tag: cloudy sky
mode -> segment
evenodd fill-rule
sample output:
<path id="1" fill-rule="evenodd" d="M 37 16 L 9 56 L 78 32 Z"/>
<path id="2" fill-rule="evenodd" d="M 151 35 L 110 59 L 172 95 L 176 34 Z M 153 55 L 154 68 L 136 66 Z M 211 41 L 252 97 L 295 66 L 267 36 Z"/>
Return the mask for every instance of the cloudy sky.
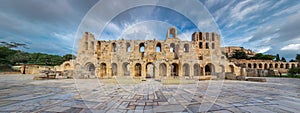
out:
<path id="1" fill-rule="evenodd" d="M 224 41 L 223 46 L 242 46 L 258 52 L 270 54 L 279 54 L 289 59 L 294 58 L 296 53 L 300 53 L 300 0 L 200 0 L 218 26 L 220 32 Z M 61 55 L 71 53 L 73 49 L 73 45 L 78 27 L 86 14 L 99 0 L 0 0 L 0 41 L 27 43 L 29 49 L 21 49 L 30 52 L 41 52 Z M 139 6 L 121 12 L 107 23 L 102 33 L 87 29 L 88 31 L 99 35 L 98 39 L 110 40 L 123 38 L 126 39 L 157 39 L 162 40 L 165 38 L 167 27 L 174 26 L 178 28 L 180 38 L 183 40 L 190 40 L 191 33 L 198 31 L 207 31 L 211 32 L 210 29 L 206 29 L 206 25 L 211 25 L 210 22 L 203 20 L 200 28 L 189 18 L 184 14 L 168 8 L 157 6 Z M 196 10 L 197 7 L 190 5 L 180 4 L 183 8 L 188 9 L 191 15 L 202 15 L 201 11 Z M 107 9 L 105 14 L 99 11 L 98 17 L 111 13 L 111 9 Z M 91 29 L 98 26 L 87 26 Z M 118 6 L 118 3 L 113 6 L 108 5 L 108 7 Z M 97 23 L 99 20 L 95 20 L 91 23 Z M 123 2 L 121 5 L 127 4 Z"/>

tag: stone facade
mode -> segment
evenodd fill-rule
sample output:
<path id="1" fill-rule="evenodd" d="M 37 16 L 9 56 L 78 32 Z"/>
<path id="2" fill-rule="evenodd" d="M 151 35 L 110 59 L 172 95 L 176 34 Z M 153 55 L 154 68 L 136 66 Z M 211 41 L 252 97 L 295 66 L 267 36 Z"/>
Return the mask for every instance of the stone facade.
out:
<path id="1" fill-rule="evenodd" d="M 196 32 L 192 34 L 191 41 L 181 41 L 177 35 L 177 30 L 172 27 L 167 30 L 166 40 L 111 40 L 107 41 L 103 40 L 96 40 L 94 36 L 90 33 L 86 32 L 79 41 L 78 52 L 75 65 L 74 66 L 76 72 L 81 74 L 80 76 L 104 78 L 108 78 L 116 76 L 126 76 L 136 78 L 176 78 L 180 77 L 191 78 L 199 78 L 202 76 L 208 76 L 221 74 L 224 72 L 231 72 L 237 75 L 241 75 L 241 69 L 234 64 L 227 61 L 225 55 L 221 53 L 220 40 L 220 35 L 215 33 L 203 32 Z"/>
<path id="2" fill-rule="evenodd" d="M 224 47 L 226 54 L 227 52 L 228 57 L 231 57 L 235 51 L 242 51 L 246 53 L 249 57 L 253 57 L 256 53 L 249 49 L 246 49 L 242 47 L 234 46 L 227 46 L 229 47 Z"/>

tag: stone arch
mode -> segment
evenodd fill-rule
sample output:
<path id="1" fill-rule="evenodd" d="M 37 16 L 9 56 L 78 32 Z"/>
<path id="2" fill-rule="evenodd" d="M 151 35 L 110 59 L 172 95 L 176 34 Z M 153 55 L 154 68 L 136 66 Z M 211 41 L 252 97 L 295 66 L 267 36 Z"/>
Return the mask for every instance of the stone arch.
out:
<path id="1" fill-rule="evenodd" d="M 268 69 L 268 64 L 266 62 L 264 65 L 264 69 Z"/>
<path id="2" fill-rule="evenodd" d="M 172 27 L 168 29 L 168 32 L 167 37 L 170 38 L 176 38 L 177 36 L 177 32 L 176 28 Z"/>
<path id="3" fill-rule="evenodd" d="M 101 63 L 100 66 L 100 77 L 103 77 L 107 75 L 107 67 L 106 63 Z"/>
<path id="4" fill-rule="evenodd" d="M 141 52 L 145 52 L 145 47 L 144 43 L 140 43 L 139 46 L 139 51 Z"/>
<path id="5" fill-rule="evenodd" d="M 135 77 L 141 77 L 142 75 L 142 65 L 140 63 L 136 63 L 135 66 Z"/>
<path id="6" fill-rule="evenodd" d="M 118 67 L 116 63 L 112 63 L 112 76 L 117 76 L 118 74 Z"/>
<path id="7" fill-rule="evenodd" d="M 209 62 L 206 66 L 205 64 L 205 75 L 211 75 L 215 72 L 214 65 L 210 63 Z"/>
<path id="8" fill-rule="evenodd" d="M 273 68 L 273 64 L 271 62 L 269 65 L 269 68 Z"/>
<path id="9" fill-rule="evenodd" d="M 155 66 L 152 62 L 148 62 L 146 65 L 146 78 L 155 78 Z"/>
<path id="10" fill-rule="evenodd" d="M 263 63 L 259 63 L 259 67 L 258 65 L 259 69 L 263 69 L 262 64 Z"/>
<path id="11" fill-rule="evenodd" d="M 179 75 L 179 67 L 177 63 L 172 63 L 171 66 L 171 76 L 174 77 L 178 77 Z"/>
<path id="12" fill-rule="evenodd" d="M 170 52 L 175 52 L 175 45 L 176 44 L 172 43 L 170 45 Z"/>
<path id="13" fill-rule="evenodd" d="M 208 48 L 209 50 L 209 42 L 204 43 L 207 45 L 205 45 L 207 50 Z"/>
<path id="14" fill-rule="evenodd" d="M 248 68 L 252 68 L 252 64 L 250 63 L 248 63 Z"/>
<path id="15" fill-rule="evenodd" d="M 254 70 L 255 69 L 257 68 L 257 64 L 255 62 L 253 65 Z"/>
<path id="16" fill-rule="evenodd" d="M 216 34 L 212 33 L 212 41 L 215 41 L 215 35 Z"/>
<path id="17" fill-rule="evenodd" d="M 209 33 L 206 33 L 206 41 L 209 41 Z"/>
<path id="18" fill-rule="evenodd" d="M 189 44 L 184 44 L 184 52 L 189 52 Z"/>
<path id="19" fill-rule="evenodd" d="M 286 69 L 289 69 L 289 64 L 287 62 L 286 67 Z"/>
<path id="20" fill-rule="evenodd" d="M 291 64 L 291 68 L 296 68 L 295 64 Z"/>
<path id="21" fill-rule="evenodd" d="M 156 46 L 156 52 L 162 52 L 161 43 L 157 43 Z"/>
<path id="22" fill-rule="evenodd" d="M 234 73 L 234 66 L 233 65 L 229 65 L 230 71 L 232 73 Z"/>
<path id="23" fill-rule="evenodd" d="M 199 48 L 202 49 L 203 47 L 203 43 L 201 42 L 199 42 Z"/>
<path id="24" fill-rule="evenodd" d="M 280 66 L 280 68 L 284 68 L 284 64 L 281 63 Z"/>
<path id="25" fill-rule="evenodd" d="M 161 63 L 159 66 L 159 75 L 162 76 L 167 76 L 167 67 L 165 63 Z"/>
<path id="26" fill-rule="evenodd" d="M 278 66 L 278 63 L 275 63 L 275 68 L 278 68 L 279 64 Z"/>
<path id="27" fill-rule="evenodd" d="M 195 64 L 194 64 L 193 68 L 194 66 L 194 76 L 200 76 L 201 74 L 202 69 L 201 71 L 200 66 L 198 63 L 197 63 Z"/>
<path id="28" fill-rule="evenodd" d="M 85 69 L 88 73 L 90 75 L 95 75 L 95 65 L 93 63 L 89 62 L 85 64 Z"/>
<path id="29" fill-rule="evenodd" d="M 183 75 L 186 76 L 190 76 L 190 68 L 189 64 L 186 63 L 184 64 L 182 70 L 183 68 Z"/>
<path id="30" fill-rule="evenodd" d="M 116 45 L 117 47 L 116 43 L 112 43 L 112 52 L 116 52 L 117 50 L 117 48 Z"/>
<path id="31" fill-rule="evenodd" d="M 63 66 L 63 70 L 70 70 L 71 68 L 71 64 L 69 63 L 65 63 Z"/>
<path id="32" fill-rule="evenodd" d="M 122 66 L 123 72 L 124 72 L 124 76 L 130 76 L 130 66 L 128 62 L 124 62 Z"/>
<path id="33" fill-rule="evenodd" d="M 131 46 L 130 48 L 130 43 L 126 43 L 126 52 L 130 52 Z"/>

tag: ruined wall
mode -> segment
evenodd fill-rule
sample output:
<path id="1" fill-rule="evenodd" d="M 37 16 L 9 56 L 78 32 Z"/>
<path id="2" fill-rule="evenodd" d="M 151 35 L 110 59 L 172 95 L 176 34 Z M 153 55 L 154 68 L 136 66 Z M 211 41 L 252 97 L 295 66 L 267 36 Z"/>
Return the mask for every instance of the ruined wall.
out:
<path id="1" fill-rule="evenodd" d="M 166 40 L 111 40 L 107 41 L 101 40 L 95 40 L 94 36 L 87 32 L 84 35 L 79 42 L 78 54 L 75 65 L 74 64 L 75 71 L 80 71 L 85 75 L 96 75 L 97 77 L 104 78 L 116 76 L 126 76 L 143 78 L 178 77 L 186 76 L 184 77 L 196 78 L 200 76 L 208 76 L 223 72 L 228 71 L 229 62 L 225 59 L 226 57 L 222 54 L 220 44 L 220 35 L 215 33 L 203 32 L 195 32 L 192 36 L 192 41 L 181 41 L 177 35 L 177 30 L 173 27 L 168 29 L 166 36 Z M 240 68 L 233 64 L 236 75 L 240 75 Z"/>

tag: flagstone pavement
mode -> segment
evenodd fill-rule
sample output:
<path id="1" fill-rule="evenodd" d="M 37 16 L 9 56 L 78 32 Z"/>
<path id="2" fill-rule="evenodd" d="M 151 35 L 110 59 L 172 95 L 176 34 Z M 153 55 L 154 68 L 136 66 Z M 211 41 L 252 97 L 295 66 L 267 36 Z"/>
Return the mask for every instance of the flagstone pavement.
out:
<path id="1" fill-rule="evenodd" d="M 38 80 L 32 80 L 33 75 L 0 75 L 0 112 L 60 112 L 75 112 L 88 113 L 92 112 L 99 113 L 106 112 L 115 113 L 119 112 L 124 113 L 178 112 L 195 112 L 232 113 L 246 112 L 261 113 L 275 112 L 286 113 L 296 113 L 300 111 L 300 79 L 286 78 L 267 78 L 267 82 L 258 82 L 223 80 L 199 81 L 194 84 L 166 85 L 162 85 L 157 81 L 139 85 L 113 84 L 106 84 L 96 79 L 76 79 Z"/>

